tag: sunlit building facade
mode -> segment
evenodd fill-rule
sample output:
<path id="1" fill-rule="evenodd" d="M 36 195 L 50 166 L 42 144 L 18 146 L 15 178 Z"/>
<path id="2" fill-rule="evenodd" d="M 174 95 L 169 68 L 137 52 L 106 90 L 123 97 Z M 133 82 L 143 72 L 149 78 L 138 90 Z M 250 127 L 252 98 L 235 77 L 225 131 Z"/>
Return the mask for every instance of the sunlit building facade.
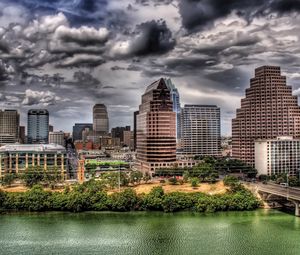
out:
<path id="1" fill-rule="evenodd" d="M 65 148 L 59 145 L 49 144 L 20 144 L 16 145 L 7 145 L 0 147 L 0 177 L 8 173 L 14 173 L 18 174 L 23 172 L 30 167 L 39 166 L 45 170 L 45 171 L 49 170 L 50 172 L 55 166 L 58 170 L 64 176 L 65 176 L 67 165 L 67 159 L 66 152 Z"/>
<path id="2" fill-rule="evenodd" d="M 165 167 L 169 167 L 176 162 L 176 114 L 173 110 L 173 104 L 170 95 L 170 91 L 163 78 L 148 86 L 142 97 L 142 102 L 139 107 L 139 112 L 136 117 L 137 133 L 137 156 L 136 154 L 137 162 L 136 167 L 143 172 L 155 172 L 156 169 Z"/>
<path id="3" fill-rule="evenodd" d="M 263 66 L 255 69 L 255 77 L 250 80 L 250 88 L 246 88 L 246 96 L 241 101 L 241 108 L 237 109 L 236 116 L 232 121 L 232 156 L 254 166 L 255 162 L 255 140 L 260 139 L 274 139 L 280 136 L 291 136 L 294 138 L 300 138 L 300 108 L 297 102 L 297 96 L 292 96 L 292 88 L 286 85 L 286 77 L 281 75 L 280 67 L 274 66 Z"/>

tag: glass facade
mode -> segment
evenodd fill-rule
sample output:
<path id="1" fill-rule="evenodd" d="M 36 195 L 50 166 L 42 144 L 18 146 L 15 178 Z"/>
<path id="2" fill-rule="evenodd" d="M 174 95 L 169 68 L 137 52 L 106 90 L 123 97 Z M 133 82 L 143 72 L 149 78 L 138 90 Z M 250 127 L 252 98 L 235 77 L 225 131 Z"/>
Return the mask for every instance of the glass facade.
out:
<path id="1" fill-rule="evenodd" d="M 47 110 L 43 109 L 33 109 L 28 111 L 28 120 L 27 125 L 28 131 L 27 135 L 28 143 L 31 144 L 43 144 L 48 143 L 49 127 L 49 113 Z"/>

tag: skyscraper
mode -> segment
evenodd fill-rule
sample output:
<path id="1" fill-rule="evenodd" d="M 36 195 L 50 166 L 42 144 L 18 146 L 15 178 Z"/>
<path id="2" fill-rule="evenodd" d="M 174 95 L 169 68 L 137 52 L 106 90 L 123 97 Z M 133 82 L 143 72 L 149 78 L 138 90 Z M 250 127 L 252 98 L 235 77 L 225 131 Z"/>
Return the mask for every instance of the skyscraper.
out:
<path id="1" fill-rule="evenodd" d="M 93 131 L 98 135 L 104 135 L 109 133 L 109 120 L 106 106 L 103 104 L 96 104 L 93 108 Z"/>
<path id="2" fill-rule="evenodd" d="M 126 126 L 124 127 L 116 127 L 111 129 L 111 132 L 112 138 L 120 138 L 120 142 L 123 142 L 124 141 L 123 137 L 124 131 L 130 131 L 131 127 L 130 129 L 130 126 Z"/>
<path id="3" fill-rule="evenodd" d="M 27 130 L 28 130 L 27 135 L 28 143 L 31 144 L 42 144 L 48 143 L 49 127 L 49 112 L 45 109 L 32 109 L 28 111 L 28 115 Z"/>
<path id="4" fill-rule="evenodd" d="M 170 91 L 170 96 L 173 103 L 173 110 L 176 114 L 176 134 L 177 142 L 181 137 L 181 121 L 180 117 L 181 115 L 181 111 L 180 98 L 178 90 L 172 82 L 171 79 L 164 79 L 167 86 Z"/>
<path id="5" fill-rule="evenodd" d="M 297 102 L 297 97 L 292 95 L 292 88 L 286 85 L 286 77 L 281 75 L 280 67 L 274 66 L 263 66 L 255 69 L 255 77 L 250 80 L 250 88 L 246 88 L 246 97 L 241 100 L 241 108 L 237 109 L 236 118 L 232 120 L 232 153 L 233 157 L 241 160 L 253 166 L 255 162 L 255 153 L 254 151 L 256 139 L 274 139 L 279 136 L 291 136 L 298 139 L 300 135 L 300 108 Z"/>
<path id="6" fill-rule="evenodd" d="M 209 155 L 216 156 L 220 155 L 221 151 L 221 145 L 220 122 L 220 108 L 214 105 L 185 105 L 182 111 L 181 118 L 182 136 L 181 134 L 182 150 L 183 154 L 190 155 Z"/>
<path id="7" fill-rule="evenodd" d="M 0 110 L 0 144 L 6 144 L 15 143 L 19 141 L 19 122 L 20 117 L 18 112 L 15 110 L 3 110 L 5 111 Z"/>
<path id="8" fill-rule="evenodd" d="M 74 127 L 73 125 L 73 130 L 72 135 L 73 141 L 80 140 L 82 140 L 82 133 L 87 127 L 91 132 L 93 128 L 93 124 L 91 123 L 75 123 Z"/>
<path id="9" fill-rule="evenodd" d="M 133 134 L 133 150 L 136 151 L 137 137 L 137 116 L 139 113 L 139 111 L 135 111 L 134 114 L 134 119 Z"/>
<path id="10" fill-rule="evenodd" d="M 136 117 L 137 121 L 137 168 L 144 172 L 153 172 L 159 168 L 171 166 L 176 160 L 176 114 L 173 110 L 173 104 L 170 96 L 170 92 L 163 78 L 148 86 L 145 92 L 142 96 L 142 102 L 139 107 L 139 112 Z"/>

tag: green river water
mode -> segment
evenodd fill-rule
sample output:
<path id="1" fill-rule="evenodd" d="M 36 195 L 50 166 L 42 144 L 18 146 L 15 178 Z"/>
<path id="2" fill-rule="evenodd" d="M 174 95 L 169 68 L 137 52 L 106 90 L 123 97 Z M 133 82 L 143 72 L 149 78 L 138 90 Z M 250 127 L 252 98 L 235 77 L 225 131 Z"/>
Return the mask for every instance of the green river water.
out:
<path id="1" fill-rule="evenodd" d="M 0 254 L 36 254 L 40 255 L 47 254 L 132 254 L 181 254 L 185 255 L 192 254 L 203 254 L 212 255 L 216 254 L 241 255 L 250 255 L 254 254 L 261 255 L 278 254 L 283 255 L 300 254 L 300 218 L 274 210 L 259 210 L 251 212 L 230 212 L 210 214 L 189 213 L 185 212 L 172 214 L 152 212 L 112 213 L 114 212 L 95 213 L 91 212 L 87 213 L 21 213 L 0 215 Z"/>

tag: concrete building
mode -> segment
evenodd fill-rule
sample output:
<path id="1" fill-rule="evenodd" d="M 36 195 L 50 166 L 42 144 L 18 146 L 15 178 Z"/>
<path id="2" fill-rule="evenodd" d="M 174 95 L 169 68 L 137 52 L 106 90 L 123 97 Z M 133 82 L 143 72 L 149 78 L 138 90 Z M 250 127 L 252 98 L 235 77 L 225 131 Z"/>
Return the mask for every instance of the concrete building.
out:
<path id="1" fill-rule="evenodd" d="M 95 104 L 93 108 L 93 131 L 100 135 L 104 135 L 109 133 L 109 120 L 106 106 L 103 104 Z"/>
<path id="2" fill-rule="evenodd" d="M 49 112 L 45 109 L 32 109 L 28 111 L 27 130 L 27 142 L 30 144 L 44 144 L 48 143 L 49 129 Z"/>
<path id="3" fill-rule="evenodd" d="M 127 126 L 123 127 L 116 127 L 111 129 L 111 132 L 112 138 L 120 138 L 121 143 L 123 142 L 124 132 L 126 131 L 130 131 L 131 127 L 130 129 L 130 126 Z"/>
<path id="4" fill-rule="evenodd" d="M 277 175 L 285 173 L 291 175 L 298 175 L 300 170 L 300 139 L 294 139 L 291 137 L 279 137 L 275 139 L 260 139 L 255 141 L 255 167 L 258 171 L 258 175 Z"/>
<path id="5" fill-rule="evenodd" d="M 3 144 L 8 144 L 15 143 L 19 141 L 19 126 L 20 118 L 19 113 L 15 110 L 3 110 L 5 111 L 0 110 L 0 145 Z"/>
<path id="6" fill-rule="evenodd" d="M 67 163 L 66 152 L 65 148 L 59 145 L 39 144 L 24 144 L 22 145 L 6 145 L 0 148 L 0 177 L 8 173 L 21 173 L 25 171 L 28 167 L 33 166 L 41 166 L 45 171 L 49 170 L 50 171 L 52 167 L 57 167 L 61 173 L 65 176 L 66 172 Z"/>
<path id="7" fill-rule="evenodd" d="M 62 131 L 55 131 L 53 132 L 49 132 L 49 143 L 52 144 L 57 144 L 63 146 L 65 146 L 65 133 Z"/>
<path id="8" fill-rule="evenodd" d="M 170 91 L 170 96 L 173 103 L 173 110 L 176 114 L 176 136 L 177 142 L 180 142 L 181 134 L 181 111 L 180 96 L 178 90 L 172 82 L 171 79 L 164 79 L 166 84 Z"/>
<path id="9" fill-rule="evenodd" d="M 19 129 L 19 142 L 24 144 L 25 142 L 26 144 L 25 126 L 20 126 Z"/>
<path id="10" fill-rule="evenodd" d="M 82 132 L 87 128 L 91 130 L 93 130 L 93 124 L 91 123 L 75 123 L 74 127 L 73 125 L 73 130 L 72 135 L 73 141 L 82 140 Z"/>
<path id="11" fill-rule="evenodd" d="M 163 78 L 148 86 L 145 92 L 142 96 L 142 101 L 139 107 L 139 112 L 136 117 L 137 125 L 137 157 L 136 168 L 144 172 L 149 172 L 154 173 L 156 169 L 164 167 L 164 168 L 169 167 L 176 162 L 176 114 L 173 110 L 173 104 L 170 95 L 170 91 Z"/>
<path id="12" fill-rule="evenodd" d="M 300 138 L 300 108 L 297 102 L 297 96 L 292 96 L 292 88 L 286 85 L 286 77 L 281 75 L 280 67 L 274 66 L 263 66 L 255 69 L 255 77 L 250 80 L 250 88 L 246 88 L 246 97 L 241 100 L 241 108 L 237 109 L 236 118 L 232 120 L 232 156 L 254 166 L 255 162 L 255 140 L 260 139 L 274 139 L 279 136 L 291 136 L 295 138 Z"/>
<path id="13" fill-rule="evenodd" d="M 134 135 L 133 131 L 124 131 L 123 134 L 123 145 L 129 147 L 130 150 L 133 150 L 134 146 L 133 142 L 134 136 Z"/>
<path id="14" fill-rule="evenodd" d="M 134 120 L 133 135 L 133 141 L 134 139 L 133 144 L 133 150 L 136 151 L 137 137 L 137 116 L 139 113 L 139 111 L 135 111 L 134 114 Z"/>
<path id="15" fill-rule="evenodd" d="M 182 130 L 181 139 L 182 153 L 186 155 L 191 155 L 192 157 L 196 155 L 203 155 L 220 156 L 221 152 L 220 110 L 220 108 L 214 105 L 185 105 L 181 113 L 181 132 Z"/>

